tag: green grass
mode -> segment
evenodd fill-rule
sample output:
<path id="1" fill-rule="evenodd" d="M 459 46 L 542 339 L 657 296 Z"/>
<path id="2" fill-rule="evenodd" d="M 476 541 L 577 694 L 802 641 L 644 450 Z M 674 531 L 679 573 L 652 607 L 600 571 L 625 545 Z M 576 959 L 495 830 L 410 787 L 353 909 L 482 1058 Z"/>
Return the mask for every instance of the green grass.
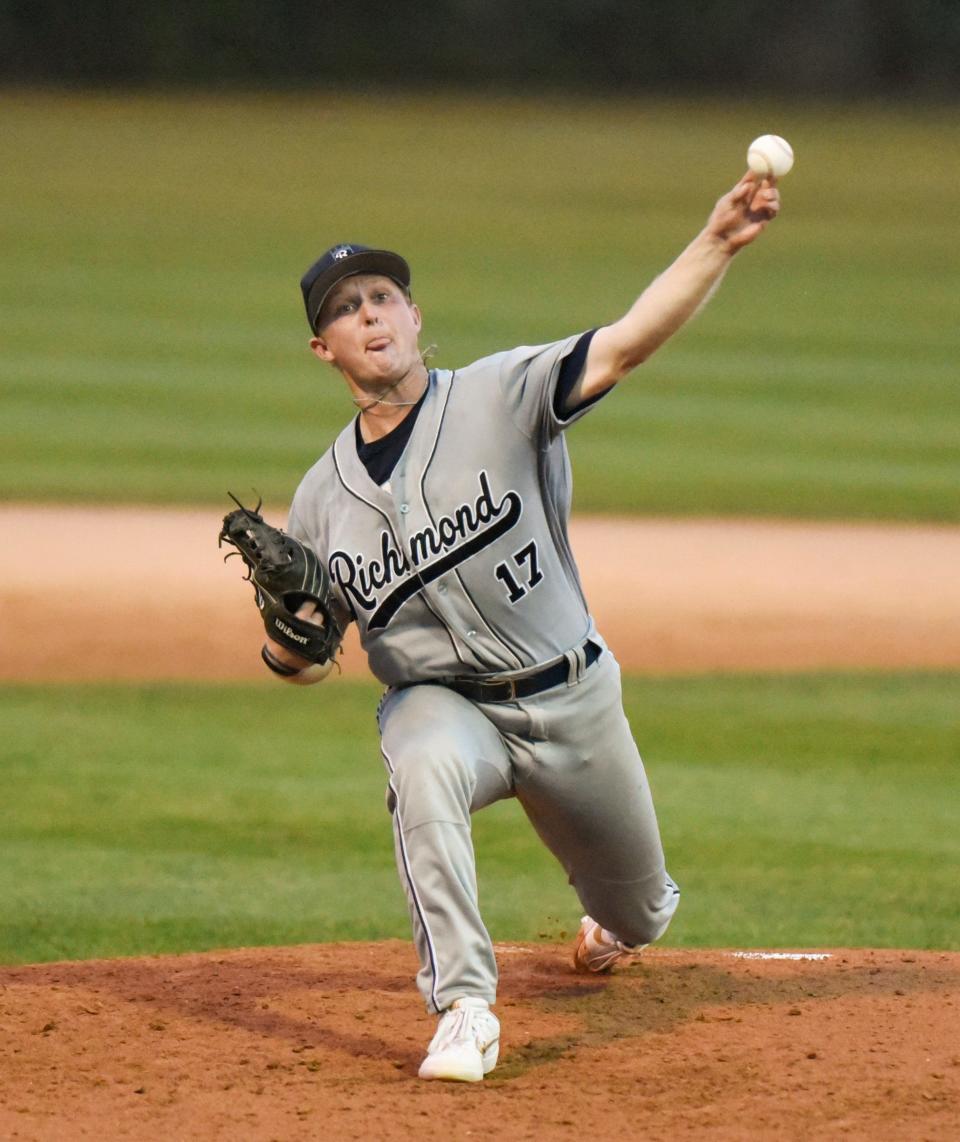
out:
<path id="1" fill-rule="evenodd" d="M 365 683 L 339 682 L 308 692 L 269 686 L 13 686 L 0 690 L 4 798 L 0 811 L 0 961 L 11 962 L 408 935 L 405 907 L 395 875 L 375 723 L 376 689 Z M 873 946 L 959 949 L 956 902 L 960 851 L 957 829 L 960 674 L 901 674 L 627 680 L 626 704 L 651 777 L 672 870 L 685 896 L 666 943 L 689 946 Z M 479 813 L 475 825 L 484 915 L 496 939 L 559 939 L 577 923 L 575 896 L 512 802 Z"/>
<path id="2" fill-rule="evenodd" d="M 3 115 L 4 177 L 0 191 L 0 371 L 0 496 L 19 499 L 222 502 L 225 489 L 259 488 L 270 502 L 282 502 L 352 411 L 335 376 L 309 356 L 297 282 L 304 267 L 333 240 L 366 240 L 408 252 L 438 364 L 452 366 L 515 343 L 544 341 L 615 318 L 694 234 L 715 198 L 739 175 L 748 139 L 771 128 L 792 139 L 798 164 L 783 185 L 785 214 L 760 245 L 743 255 L 710 308 L 572 433 L 579 510 L 950 520 L 960 519 L 960 399 L 958 395 L 960 248 L 955 196 L 960 177 L 960 129 L 954 109 L 735 104 L 336 96 L 126 96 L 5 92 Z"/>

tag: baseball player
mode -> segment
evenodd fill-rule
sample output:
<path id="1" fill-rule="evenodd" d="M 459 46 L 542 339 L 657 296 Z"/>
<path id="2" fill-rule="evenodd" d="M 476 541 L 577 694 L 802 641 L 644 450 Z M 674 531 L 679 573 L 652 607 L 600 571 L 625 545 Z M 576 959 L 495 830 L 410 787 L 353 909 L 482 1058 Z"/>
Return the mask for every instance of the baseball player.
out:
<path id="1" fill-rule="evenodd" d="M 454 370 L 428 368 L 420 351 L 421 312 L 410 295 L 410 266 L 395 252 L 344 244 L 326 251 L 301 281 L 314 355 L 338 369 L 359 412 L 304 477 L 291 504 L 288 533 L 317 553 L 330 575 L 332 609 L 342 627 L 355 621 L 372 671 L 387 688 L 377 710 L 398 870 L 407 898 L 419 962 L 418 988 L 439 1025 L 419 1071 L 421 1078 L 478 1081 L 495 1066 L 499 1050 L 494 949 L 479 913 L 470 814 L 502 798 L 516 797 L 540 837 L 564 867 L 585 912 L 572 954 L 577 971 L 606 972 L 663 934 L 678 904 L 679 890 L 667 872 L 648 781 L 622 708 L 619 666 L 591 619 L 567 536 L 572 477 L 563 433 L 688 320 L 711 297 L 736 253 L 755 239 L 780 210 L 776 182 L 748 173 L 715 206 L 703 230 L 618 321 L 547 344 L 503 351 Z M 261 651 L 268 667 L 299 685 L 326 677 L 332 662 L 314 663 L 270 636 Z M 309 623 L 315 612 L 307 601 L 297 615 Z"/>

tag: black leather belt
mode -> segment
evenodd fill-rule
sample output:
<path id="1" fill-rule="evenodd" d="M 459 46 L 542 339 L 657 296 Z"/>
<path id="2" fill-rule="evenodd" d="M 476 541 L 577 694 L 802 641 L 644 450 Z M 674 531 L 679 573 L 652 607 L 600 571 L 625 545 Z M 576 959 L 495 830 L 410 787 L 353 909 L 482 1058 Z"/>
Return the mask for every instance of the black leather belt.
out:
<path id="1" fill-rule="evenodd" d="M 461 677 L 448 680 L 443 685 L 472 700 L 479 702 L 508 702 L 534 695 L 564 683 L 568 680 L 570 668 L 567 660 L 563 659 L 537 672 L 514 679 L 484 681 Z M 588 639 L 583 645 L 586 667 L 592 666 L 602 654 L 601 646 Z"/>

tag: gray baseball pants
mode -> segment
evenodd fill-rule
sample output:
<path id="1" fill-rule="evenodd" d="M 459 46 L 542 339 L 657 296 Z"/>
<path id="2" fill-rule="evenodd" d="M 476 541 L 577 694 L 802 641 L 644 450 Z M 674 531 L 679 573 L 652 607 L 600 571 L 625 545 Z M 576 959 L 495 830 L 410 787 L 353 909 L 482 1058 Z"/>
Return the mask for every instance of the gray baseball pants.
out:
<path id="1" fill-rule="evenodd" d="M 429 1011 L 440 1012 L 461 996 L 476 996 L 494 1003 L 498 976 L 493 947 L 479 912 L 470 814 L 503 798 L 516 796 L 541 839 L 562 864 L 585 912 L 628 944 L 649 944 L 664 932 L 678 904 L 679 890 L 666 871 L 657 822 L 643 765 L 622 708 L 619 666 L 607 648 L 596 663 L 572 682 L 512 703 L 476 703 L 439 684 L 419 684 L 387 691 L 378 711 L 384 760 L 389 774 L 387 801 L 393 820 L 397 865 L 406 893 L 420 965 L 417 983 Z"/>

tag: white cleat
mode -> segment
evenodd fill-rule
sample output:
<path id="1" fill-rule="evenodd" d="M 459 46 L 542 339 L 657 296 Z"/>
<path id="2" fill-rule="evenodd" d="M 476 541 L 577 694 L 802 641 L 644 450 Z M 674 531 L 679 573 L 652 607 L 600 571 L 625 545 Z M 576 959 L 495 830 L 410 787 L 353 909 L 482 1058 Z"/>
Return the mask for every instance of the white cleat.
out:
<path id="1" fill-rule="evenodd" d="M 499 1022 L 486 1001 L 478 998 L 465 997 L 456 1001 L 440 1016 L 437 1032 L 428 1047 L 427 1055 L 419 1069 L 419 1078 L 467 1082 L 480 1082 L 496 1065 L 499 1052 Z"/>
<path id="2" fill-rule="evenodd" d="M 627 945 L 588 916 L 584 916 L 574 943 L 573 954 L 573 962 L 575 970 L 582 973 L 605 973 L 611 971 L 616 965 L 630 963 L 646 945 Z"/>

